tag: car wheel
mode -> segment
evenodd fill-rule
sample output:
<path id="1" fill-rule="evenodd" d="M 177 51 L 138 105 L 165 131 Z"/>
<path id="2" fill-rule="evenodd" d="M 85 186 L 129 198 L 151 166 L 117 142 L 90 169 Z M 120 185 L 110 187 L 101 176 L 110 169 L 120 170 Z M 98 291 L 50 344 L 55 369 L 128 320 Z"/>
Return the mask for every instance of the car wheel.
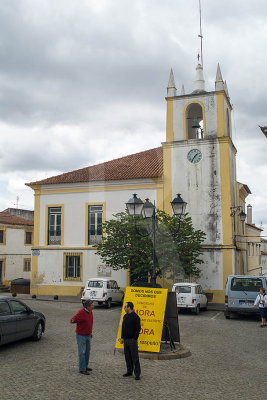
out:
<path id="1" fill-rule="evenodd" d="M 110 298 L 106 301 L 106 305 L 108 309 L 111 308 L 111 299 Z"/>
<path id="2" fill-rule="evenodd" d="M 98 305 L 102 305 L 104 303 L 102 301 L 98 301 Z"/>
<path id="3" fill-rule="evenodd" d="M 200 305 L 197 305 L 196 309 L 195 310 L 195 314 L 198 315 L 199 315 L 200 311 Z"/>
<path id="4" fill-rule="evenodd" d="M 43 323 L 39 322 L 37 324 L 33 335 L 32 338 L 35 341 L 39 341 L 41 339 L 43 331 L 42 324 Z"/>

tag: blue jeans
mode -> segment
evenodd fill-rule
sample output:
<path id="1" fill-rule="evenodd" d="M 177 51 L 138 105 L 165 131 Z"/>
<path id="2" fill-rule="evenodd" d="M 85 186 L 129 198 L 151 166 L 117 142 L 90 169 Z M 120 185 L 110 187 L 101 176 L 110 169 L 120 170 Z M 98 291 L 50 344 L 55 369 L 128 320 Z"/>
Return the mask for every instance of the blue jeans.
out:
<path id="1" fill-rule="evenodd" d="M 79 371 L 85 371 L 88 367 L 90 354 L 91 340 L 91 336 L 83 335 L 76 334 L 76 338 L 78 347 L 78 355 L 79 367 Z"/>

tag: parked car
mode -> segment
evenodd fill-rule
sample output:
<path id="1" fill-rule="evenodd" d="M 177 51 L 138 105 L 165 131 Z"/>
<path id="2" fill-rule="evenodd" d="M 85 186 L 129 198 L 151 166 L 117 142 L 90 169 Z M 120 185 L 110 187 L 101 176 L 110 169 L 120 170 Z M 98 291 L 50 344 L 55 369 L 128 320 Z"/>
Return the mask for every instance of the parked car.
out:
<path id="1" fill-rule="evenodd" d="M 266 277 L 261 276 L 239 275 L 232 275 L 228 276 L 225 288 L 225 311 L 224 313 L 226 318 L 230 319 L 232 313 L 259 313 L 258 307 L 253 308 L 254 303 L 256 298 L 259 293 L 259 289 L 263 287 L 267 290 L 267 284 Z"/>
<path id="2" fill-rule="evenodd" d="M 207 309 L 208 301 L 207 297 L 203 291 L 201 285 L 194 283 L 175 283 L 173 286 L 172 291 L 176 292 L 177 304 L 178 309 L 188 309 L 198 315 L 201 309 Z"/>
<path id="3" fill-rule="evenodd" d="M 26 338 L 32 338 L 32 340 L 36 341 L 40 340 L 45 330 L 45 317 L 42 313 L 34 311 L 20 300 L 15 299 L 4 296 L 0 296 L 0 346 L 8 343 Z"/>
<path id="4" fill-rule="evenodd" d="M 118 303 L 123 304 L 124 292 L 120 288 L 115 280 L 110 279 L 106 278 L 92 278 L 87 281 L 85 288 L 82 294 L 82 302 L 89 299 L 94 301 L 98 303 L 99 305 L 104 304 L 110 309 L 112 303 Z"/>

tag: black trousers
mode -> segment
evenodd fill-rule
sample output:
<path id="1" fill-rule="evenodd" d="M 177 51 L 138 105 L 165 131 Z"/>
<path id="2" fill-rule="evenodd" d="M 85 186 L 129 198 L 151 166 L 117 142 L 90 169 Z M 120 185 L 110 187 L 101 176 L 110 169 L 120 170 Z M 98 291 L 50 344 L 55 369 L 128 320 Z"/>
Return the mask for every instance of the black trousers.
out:
<path id="1" fill-rule="evenodd" d="M 133 339 L 124 339 L 124 352 L 127 369 L 127 373 L 132 374 L 133 370 L 136 377 L 140 377 L 141 371 L 138 352 L 138 344 L 137 340 Z"/>

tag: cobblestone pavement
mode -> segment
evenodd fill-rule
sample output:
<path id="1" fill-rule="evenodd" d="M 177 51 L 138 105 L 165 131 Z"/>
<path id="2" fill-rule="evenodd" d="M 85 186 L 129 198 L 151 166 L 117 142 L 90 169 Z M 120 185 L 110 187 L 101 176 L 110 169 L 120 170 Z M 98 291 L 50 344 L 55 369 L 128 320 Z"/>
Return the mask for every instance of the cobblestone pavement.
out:
<path id="1" fill-rule="evenodd" d="M 164 399 L 247 400 L 266 398 L 266 364 L 267 328 L 260 329 L 258 318 L 245 317 L 226 320 L 222 312 L 214 311 L 203 312 L 198 316 L 182 312 L 179 317 L 181 343 L 190 347 L 192 355 L 188 358 L 163 361 L 147 360 L 141 359 L 142 376 L 140 381 L 136 381 L 132 378 L 121 378 L 126 369 L 123 354 L 113 354 L 121 308 L 115 306 L 109 310 L 99 307 L 94 309 L 94 327 L 91 354 L 91 366 L 94 370 L 89 376 L 79 375 L 77 365 L 77 351 L 74 332 L 75 326 L 69 323 L 70 317 L 75 314 L 80 305 L 76 303 L 28 300 L 27 304 L 33 309 L 44 312 L 47 319 L 46 331 L 40 343 L 26 340 L 1 347 L 0 352 L 0 400 L 7 400 L 76 400 L 93 399 L 97 400 L 144 399 Z"/>

